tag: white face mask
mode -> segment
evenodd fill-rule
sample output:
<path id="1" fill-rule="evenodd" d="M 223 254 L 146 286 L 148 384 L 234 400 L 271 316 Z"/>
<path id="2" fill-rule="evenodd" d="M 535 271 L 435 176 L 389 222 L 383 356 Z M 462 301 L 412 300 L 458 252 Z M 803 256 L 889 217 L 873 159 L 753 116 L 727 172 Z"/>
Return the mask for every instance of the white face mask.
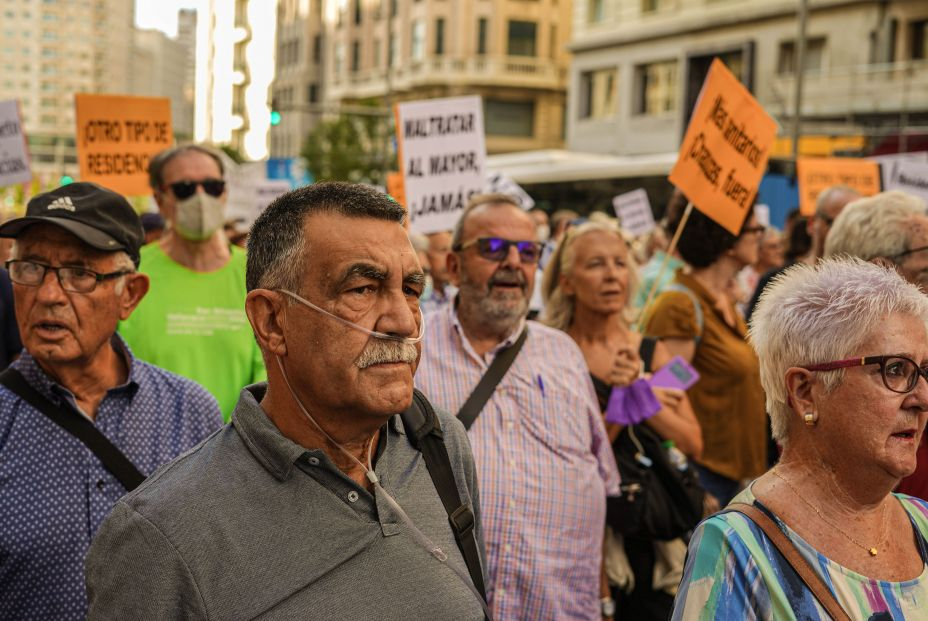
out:
<path id="1" fill-rule="evenodd" d="M 193 195 L 176 203 L 176 209 L 174 227 L 183 238 L 192 241 L 203 241 L 209 239 L 223 224 L 224 205 L 220 199 L 209 195 L 204 192 L 195 192 Z"/>

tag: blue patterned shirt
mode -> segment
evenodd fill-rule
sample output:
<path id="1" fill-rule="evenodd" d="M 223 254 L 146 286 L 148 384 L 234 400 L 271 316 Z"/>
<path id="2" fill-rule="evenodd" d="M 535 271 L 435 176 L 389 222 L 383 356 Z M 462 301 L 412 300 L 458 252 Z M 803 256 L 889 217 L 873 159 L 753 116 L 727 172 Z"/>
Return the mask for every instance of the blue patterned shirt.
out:
<path id="1" fill-rule="evenodd" d="M 84 619 L 88 608 L 84 582 L 84 557 L 99 526 L 126 490 L 85 445 L 5 387 L 0 385 L 0 619 Z M 136 359 L 118 336 L 113 336 L 113 346 L 124 354 L 130 369 L 127 382 L 108 391 L 99 405 L 94 425 L 146 475 L 203 440 L 223 424 L 216 400 L 198 384 Z M 83 417 L 73 394 L 46 375 L 27 351 L 13 365 L 33 387 L 49 399 Z"/>

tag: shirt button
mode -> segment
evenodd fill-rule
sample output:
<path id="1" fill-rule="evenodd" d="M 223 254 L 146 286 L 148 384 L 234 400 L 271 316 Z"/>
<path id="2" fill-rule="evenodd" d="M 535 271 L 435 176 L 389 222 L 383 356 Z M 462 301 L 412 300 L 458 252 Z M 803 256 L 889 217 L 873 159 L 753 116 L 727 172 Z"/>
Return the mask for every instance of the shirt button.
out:
<path id="1" fill-rule="evenodd" d="M 507 502 L 507 507 L 510 509 L 514 508 L 514 502 L 512 499 L 508 499 Z"/>
<path id="2" fill-rule="evenodd" d="M 504 597 L 506 593 L 504 589 L 497 589 L 495 595 L 500 598 Z"/>
<path id="3" fill-rule="evenodd" d="M 509 462 L 510 467 L 515 468 L 516 466 L 516 460 L 514 459 L 510 459 Z"/>
<path id="4" fill-rule="evenodd" d="M 515 426 L 514 422 L 510 421 L 506 423 L 506 425 L 508 430 L 513 430 Z"/>
<path id="5" fill-rule="evenodd" d="M 349 501 L 349 502 L 353 503 L 357 501 L 359 498 L 359 494 L 355 491 L 353 490 L 348 492 L 347 497 Z"/>
<path id="6" fill-rule="evenodd" d="M 314 466 L 318 466 L 320 462 L 319 458 L 312 456 L 313 457 L 309 457 L 308 461 L 310 465 Z"/>
<path id="7" fill-rule="evenodd" d="M 505 546 L 504 544 L 504 551 L 507 553 L 511 553 L 511 546 L 510 544 L 506 544 Z"/>
<path id="8" fill-rule="evenodd" d="M 104 481 L 101 479 L 96 482 L 96 486 L 98 490 L 103 490 L 104 486 Z"/>

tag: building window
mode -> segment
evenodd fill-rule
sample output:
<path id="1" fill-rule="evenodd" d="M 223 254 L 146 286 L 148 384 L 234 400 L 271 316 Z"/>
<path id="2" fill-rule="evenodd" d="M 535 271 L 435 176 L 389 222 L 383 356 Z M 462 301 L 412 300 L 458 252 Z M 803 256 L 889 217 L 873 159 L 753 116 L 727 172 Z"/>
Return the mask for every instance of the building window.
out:
<path id="1" fill-rule="evenodd" d="M 601 69 L 596 71 L 583 72 L 580 77 L 580 86 L 579 119 L 602 119 L 614 116 L 617 109 L 617 73 L 615 69 Z"/>
<path id="2" fill-rule="evenodd" d="M 477 55 L 485 55 L 487 52 L 488 18 L 482 17 L 478 19 Z"/>
<path id="3" fill-rule="evenodd" d="M 557 28 L 555 24 L 551 24 L 550 29 L 550 43 L 549 41 L 550 48 L 549 53 L 549 57 L 553 60 L 557 58 L 558 47 L 557 36 Z"/>
<path id="4" fill-rule="evenodd" d="M 816 72 L 821 71 L 823 63 L 823 59 L 826 42 L 824 37 L 807 39 L 803 69 L 805 73 L 811 71 Z M 796 69 L 796 53 L 795 40 L 780 42 L 778 57 L 777 70 L 778 74 L 785 75 L 794 74 Z"/>
<path id="5" fill-rule="evenodd" d="M 399 48 L 399 37 L 395 34 L 391 34 L 389 39 L 388 56 L 388 66 L 393 67 L 398 64 Z"/>
<path id="6" fill-rule="evenodd" d="M 641 9 L 642 13 L 652 13 L 667 10 L 673 8 L 676 3 L 676 0 L 642 0 L 641 5 Z"/>
<path id="7" fill-rule="evenodd" d="M 507 54 L 511 56 L 535 56 L 536 52 L 536 23 L 527 21 L 509 21 L 508 28 L 508 35 Z"/>
<path id="8" fill-rule="evenodd" d="M 338 43 L 335 48 L 334 63 L 334 71 L 336 79 L 340 78 L 343 71 L 344 65 L 345 48 L 344 43 Z"/>
<path id="9" fill-rule="evenodd" d="M 671 112 L 676 109 L 677 95 L 677 61 L 666 61 L 637 66 L 635 70 L 636 74 L 636 98 L 635 113 L 646 115 L 659 115 Z"/>
<path id="10" fill-rule="evenodd" d="M 921 60 L 928 59 L 928 19 L 911 23 L 911 58 L 914 60 Z"/>
<path id="11" fill-rule="evenodd" d="M 382 53 L 381 46 L 381 39 L 374 39 L 373 44 L 373 68 L 379 68 L 381 64 Z"/>
<path id="12" fill-rule="evenodd" d="M 311 83 L 308 87 L 307 97 L 308 103 L 317 103 L 319 99 L 318 94 L 318 83 Z"/>
<path id="13" fill-rule="evenodd" d="M 598 23 L 603 21 L 604 17 L 604 8 L 605 0 L 588 0 L 587 9 L 587 19 L 588 23 Z"/>
<path id="14" fill-rule="evenodd" d="M 533 137 L 535 105 L 534 101 L 527 101 L 517 102 L 486 99 L 484 105 L 485 132 L 489 135 L 527 137 Z"/>
<path id="15" fill-rule="evenodd" d="M 359 25 L 362 20 L 362 13 L 361 0 L 354 0 L 354 24 Z"/>
<path id="16" fill-rule="evenodd" d="M 435 49 L 434 53 L 436 56 L 440 56 L 444 54 L 444 38 L 445 22 L 444 18 L 437 18 L 435 24 Z"/>
<path id="17" fill-rule="evenodd" d="M 412 25 L 411 54 L 412 60 L 422 60 L 424 57 L 425 33 L 425 22 L 421 20 L 415 20 Z"/>
<path id="18" fill-rule="evenodd" d="M 321 58 L 322 44 L 322 34 L 315 34 L 313 41 L 313 50 L 312 59 L 314 63 L 318 64 Z"/>
<path id="19" fill-rule="evenodd" d="M 351 71 L 356 72 L 360 70 L 360 42 L 355 40 L 352 44 L 352 48 Z"/>

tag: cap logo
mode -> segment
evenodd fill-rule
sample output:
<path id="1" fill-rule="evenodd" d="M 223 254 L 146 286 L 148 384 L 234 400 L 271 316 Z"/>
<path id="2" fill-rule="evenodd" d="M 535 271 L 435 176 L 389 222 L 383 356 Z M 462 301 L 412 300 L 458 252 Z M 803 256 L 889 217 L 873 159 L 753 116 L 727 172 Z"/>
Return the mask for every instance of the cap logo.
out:
<path id="1" fill-rule="evenodd" d="M 69 211 L 74 212 L 76 209 L 70 197 L 67 196 L 57 198 L 51 203 L 47 206 L 47 210 L 60 209 L 64 209 Z"/>

